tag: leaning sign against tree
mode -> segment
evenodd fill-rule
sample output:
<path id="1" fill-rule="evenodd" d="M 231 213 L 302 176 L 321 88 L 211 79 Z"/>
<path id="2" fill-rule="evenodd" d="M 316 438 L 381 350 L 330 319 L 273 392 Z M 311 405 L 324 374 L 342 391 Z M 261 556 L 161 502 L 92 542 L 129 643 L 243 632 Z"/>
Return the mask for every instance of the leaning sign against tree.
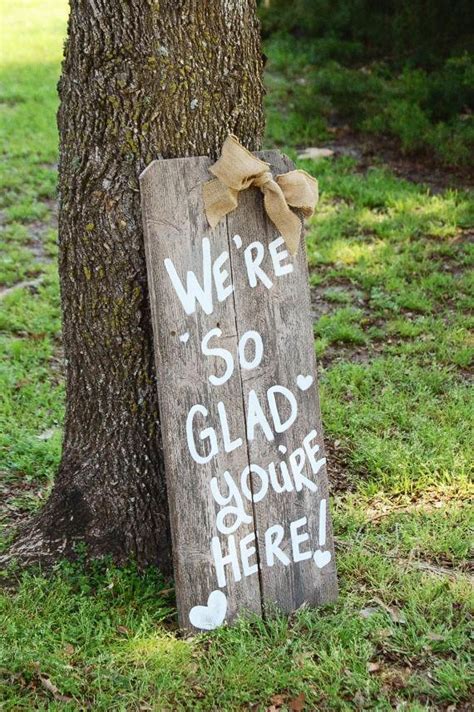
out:
<path id="1" fill-rule="evenodd" d="M 178 611 L 181 625 L 210 630 L 247 609 L 262 614 L 270 606 L 289 613 L 305 603 L 317 604 L 333 600 L 337 589 L 327 503 L 327 485 L 316 381 L 305 250 L 301 248 L 301 221 L 290 205 L 310 214 L 317 200 L 317 182 L 303 171 L 291 170 L 291 162 L 274 151 L 256 157 L 244 149 L 234 136 L 228 136 L 217 164 L 204 157 L 153 162 L 142 175 L 142 197 L 163 441 L 170 507 Z M 208 182 L 209 170 L 217 177 Z"/>

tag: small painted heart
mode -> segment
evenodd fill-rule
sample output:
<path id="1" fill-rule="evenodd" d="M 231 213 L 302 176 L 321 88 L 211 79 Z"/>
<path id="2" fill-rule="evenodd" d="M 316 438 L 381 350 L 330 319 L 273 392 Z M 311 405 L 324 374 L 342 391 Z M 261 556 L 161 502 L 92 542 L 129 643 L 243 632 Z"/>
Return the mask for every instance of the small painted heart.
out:
<path id="1" fill-rule="evenodd" d="M 189 332 L 186 332 L 181 335 L 180 336 L 179 338 L 182 343 L 187 343 L 188 340 L 190 335 Z"/>
<path id="2" fill-rule="evenodd" d="M 189 615 L 189 620 L 194 627 L 203 630 L 212 630 L 220 626 L 224 621 L 227 610 L 227 599 L 224 593 L 219 590 L 215 590 L 209 595 L 208 599 L 207 606 L 198 605 L 191 609 Z"/>
<path id="3" fill-rule="evenodd" d="M 324 551 L 320 550 L 316 550 L 314 553 L 313 558 L 315 562 L 317 567 L 321 569 L 328 564 L 331 560 L 331 552 L 328 550 Z"/>
<path id="4" fill-rule="evenodd" d="M 310 375 L 304 376 L 301 374 L 297 377 L 296 381 L 297 385 L 300 390 L 305 391 L 312 385 L 313 381 L 313 376 Z"/>

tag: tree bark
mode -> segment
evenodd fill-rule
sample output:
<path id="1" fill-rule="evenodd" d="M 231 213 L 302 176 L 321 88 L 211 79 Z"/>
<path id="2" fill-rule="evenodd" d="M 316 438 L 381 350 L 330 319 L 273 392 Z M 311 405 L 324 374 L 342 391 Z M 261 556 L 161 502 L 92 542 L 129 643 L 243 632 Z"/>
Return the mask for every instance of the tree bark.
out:
<path id="1" fill-rule="evenodd" d="M 227 133 L 232 131 L 251 150 L 259 148 L 263 127 L 260 39 L 254 0 L 71 0 L 67 40 L 59 89 L 61 103 L 58 118 L 60 137 L 59 196 L 59 267 L 63 315 L 63 334 L 67 375 L 67 400 L 62 460 L 49 501 L 14 543 L 9 554 L 26 562 L 50 562 L 64 556 L 73 556 L 78 543 L 86 544 L 88 556 L 110 555 L 119 563 L 134 558 L 140 566 L 153 564 L 170 571 L 170 539 L 160 434 L 154 365 L 140 209 L 138 175 L 154 158 L 218 154 Z"/>

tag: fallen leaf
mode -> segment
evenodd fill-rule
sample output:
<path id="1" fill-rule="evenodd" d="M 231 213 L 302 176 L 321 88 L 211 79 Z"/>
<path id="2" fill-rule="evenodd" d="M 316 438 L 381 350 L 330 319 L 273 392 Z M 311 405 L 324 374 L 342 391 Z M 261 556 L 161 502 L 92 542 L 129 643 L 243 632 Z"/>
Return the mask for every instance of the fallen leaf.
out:
<path id="1" fill-rule="evenodd" d="M 330 149 L 326 148 L 312 147 L 308 147 L 298 154 L 298 159 L 314 159 L 325 158 L 330 157 L 334 155 L 334 151 Z"/>
<path id="2" fill-rule="evenodd" d="M 359 614 L 361 618 L 367 619 L 378 613 L 379 613 L 379 609 L 375 607 L 370 607 L 370 606 L 360 610 Z"/>
<path id="3" fill-rule="evenodd" d="M 69 696 L 61 694 L 56 686 L 52 682 L 49 678 L 39 674 L 39 677 L 41 684 L 53 697 L 56 701 L 63 702 L 68 702 L 73 700 L 73 698 Z"/>
<path id="4" fill-rule="evenodd" d="M 44 441 L 48 440 L 53 436 L 55 432 L 55 428 L 51 428 L 44 431 L 39 435 L 37 437 L 38 440 Z"/>
<path id="5" fill-rule="evenodd" d="M 31 382 L 28 378 L 24 378 L 19 380 L 15 383 L 14 388 L 18 390 L 25 386 L 30 384 Z"/>
<path id="6" fill-rule="evenodd" d="M 380 668 L 380 664 L 376 662 L 369 662 L 367 666 L 367 669 L 369 673 L 373 673 L 378 671 Z"/>
<path id="7" fill-rule="evenodd" d="M 130 633 L 129 629 L 124 626 L 120 625 L 116 627 L 116 629 L 118 633 L 122 634 L 123 635 L 129 635 Z"/>
<path id="8" fill-rule="evenodd" d="M 54 696 L 60 693 L 58 689 L 52 682 L 48 677 L 40 676 L 40 681 L 43 687 L 48 691 Z"/>
<path id="9" fill-rule="evenodd" d="M 69 656 L 73 655 L 75 651 L 74 647 L 72 644 L 68 643 L 63 648 L 65 654 Z"/>
<path id="10" fill-rule="evenodd" d="M 273 703 L 271 704 L 278 706 L 282 706 L 285 702 L 286 696 L 281 694 L 276 694 L 269 699 Z"/>
<path id="11" fill-rule="evenodd" d="M 60 695 L 55 696 L 55 700 L 61 702 L 65 703 L 73 701 L 74 699 L 73 697 L 66 695 L 58 694 Z"/>
<path id="12" fill-rule="evenodd" d="M 402 624 L 406 624 L 406 619 L 403 613 L 397 608 L 393 606 L 389 606 L 382 601 L 382 600 L 378 598 L 374 598 L 374 602 L 387 612 L 394 623 Z"/>
<path id="13" fill-rule="evenodd" d="M 427 636 L 429 640 L 434 641 L 443 641 L 445 637 L 439 634 L 432 633 L 428 633 Z"/>
<path id="14" fill-rule="evenodd" d="M 395 673 L 390 675 L 386 677 L 384 681 L 389 683 L 389 687 L 395 689 L 405 689 L 407 685 L 407 681 L 404 677 L 400 675 Z"/>
<path id="15" fill-rule="evenodd" d="M 304 693 L 300 693 L 297 697 L 290 701 L 289 701 L 288 705 L 289 709 L 293 712 L 300 712 L 304 709 L 305 701 L 305 697 Z"/>

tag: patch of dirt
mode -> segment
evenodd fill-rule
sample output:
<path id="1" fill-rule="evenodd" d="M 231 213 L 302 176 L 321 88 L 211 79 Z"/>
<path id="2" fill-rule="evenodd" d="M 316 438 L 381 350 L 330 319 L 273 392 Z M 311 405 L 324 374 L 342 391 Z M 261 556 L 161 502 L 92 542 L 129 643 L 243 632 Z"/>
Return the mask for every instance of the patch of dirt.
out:
<path id="1" fill-rule="evenodd" d="M 422 183 L 429 186 L 433 194 L 439 193 L 449 188 L 474 188 L 474 174 L 467 168 L 451 168 L 439 165 L 433 158 L 426 154 L 411 156 L 403 156 L 399 142 L 388 137 L 377 137 L 356 132 L 347 126 L 333 127 L 334 140 L 327 142 L 324 146 L 334 151 L 335 156 L 350 156 L 359 162 L 359 171 L 364 172 L 375 165 L 385 164 L 399 177 L 415 183 Z"/>
<path id="2" fill-rule="evenodd" d="M 355 490 L 356 481 L 351 478 L 349 472 L 349 467 L 347 461 L 347 453 L 339 441 L 331 438 L 325 435 L 324 440 L 325 451 L 327 460 L 327 468 L 330 494 L 342 493 L 346 493 Z"/>
<path id="3" fill-rule="evenodd" d="M 368 299 L 362 290 L 356 288 L 349 280 L 340 279 L 332 280 L 326 284 L 316 287 L 311 287 L 311 317 L 314 323 L 322 316 L 331 313 L 336 309 L 346 306 L 350 306 L 364 309 L 367 308 Z M 325 294 L 329 288 L 334 293 L 339 293 L 347 297 L 347 301 L 336 301 L 328 299 Z"/>
<path id="4" fill-rule="evenodd" d="M 338 278 L 329 282 L 322 287 L 312 287 L 311 292 L 311 318 L 315 324 L 322 316 L 329 315 L 344 307 L 351 307 L 359 309 L 363 312 L 363 318 L 366 326 L 383 326 L 383 320 L 374 318 L 368 304 L 368 297 L 348 280 Z M 345 360 L 353 362 L 366 363 L 385 348 L 385 343 L 373 338 L 365 345 L 343 342 L 332 343 L 326 348 L 324 354 L 317 359 L 322 368 L 326 368 L 335 361 Z M 328 300 L 325 294 L 328 288 L 335 292 L 339 291 L 348 297 L 348 302 L 343 302 Z"/>
<path id="5" fill-rule="evenodd" d="M 30 482 L 24 477 L 20 476 L 10 480 L 5 479 L 0 485 L 0 499 L 1 503 L 0 516 L 0 527 L 3 531 L 2 536 L 6 538 L 13 534 L 15 530 L 30 518 L 32 513 L 46 499 L 46 486 Z"/>
<path id="6" fill-rule="evenodd" d="M 346 361 L 363 364 L 369 362 L 384 350 L 384 343 L 371 342 L 366 346 L 352 344 L 348 343 L 339 342 L 329 345 L 326 349 L 323 355 L 319 358 L 319 362 L 323 368 L 327 368 L 335 362 Z"/>
<path id="7" fill-rule="evenodd" d="M 474 493 L 474 488 L 468 488 L 457 486 L 453 486 L 440 491 L 437 487 L 432 487 L 410 494 L 391 494 L 389 498 L 383 493 L 373 497 L 367 504 L 365 510 L 367 520 L 360 530 L 395 513 L 428 513 L 443 509 L 453 503 L 459 504 L 464 503 L 468 506 Z"/>
<path id="8" fill-rule="evenodd" d="M 64 352 L 61 340 L 60 342 L 61 335 L 59 335 L 58 339 L 55 339 L 55 345 L 54 352 L 49 361 L 49 368 L 53 378 L 52 379 L 54 384 L 58 385 L 65 382 L 66 372 Z"/>
<path id="9" fill-rule="evenodd" d="M 27 244 L 28 248 L 33 255 L 36 262 L 45 264 L 51 261 L 51 258 L 46 254 L 44 244 L 43 237 L 49 226 L 36 222 L 29 226 L 30 238 Z"/>

